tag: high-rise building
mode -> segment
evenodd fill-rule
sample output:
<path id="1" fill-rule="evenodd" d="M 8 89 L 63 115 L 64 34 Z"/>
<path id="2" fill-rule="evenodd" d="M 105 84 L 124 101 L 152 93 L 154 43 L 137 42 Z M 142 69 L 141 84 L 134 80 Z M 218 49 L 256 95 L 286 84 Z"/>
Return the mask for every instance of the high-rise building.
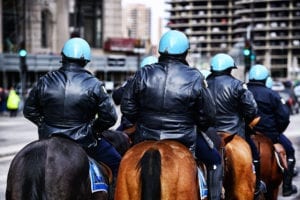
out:
<path id="1" fill-rule="evenodd" d="M 59 53 L 62 45 L 67 39 L 73 36 L 80 36 L 85 38 L 93 48 L 102 48 L 105 40 L 109 37 L 122 37 L 122 14 L 121 0 L 100 1 L 98 0 L 63 0 L 59 1 L 49 0 L 22 0 L 16 1 L 2 0 L 2 9 L 0 9 L 3 24 L 0 28 L 3 40 L 3 52 L 14 52 L 22 46 L 26 46 L 26 49 L 31 53 Z"/>
<path id="2" fill-rule="evenodd" d="M 203 59 L 207 59 L 217 52 L 228 52 L 233 53 L 239 65 L 243 64 L 243 49 L 245 43 L 250 42 L 252 63 L 258 62 L 265 65 L 270 68 L 273 77 L 295 78 L 300 76 L 296 73 L 299 71 L 300 55 L 300 2 L 296 0 L 282 0 L 284 1 L 272 0 L 265 1 L 259 0 L 199 0 L 195 1 L 183 0 L 168 0 L 167 2 L 170 6 L 169 12 L 170 14 L 168 28 L 175 29 L 185 32 L 188 36 L 191 42 L 191 53 Z"/>
<path id="3" fill-rule="evenodd" d="M 129 4 L 124 8 L 123 15 L 124 13 L 123 20 L 123 28 L 124 36 L 126 37 L 133 38 L 137 38 L 145 40 L 149 40 L 151 37 L 151 9 L 143 4 Z"/>

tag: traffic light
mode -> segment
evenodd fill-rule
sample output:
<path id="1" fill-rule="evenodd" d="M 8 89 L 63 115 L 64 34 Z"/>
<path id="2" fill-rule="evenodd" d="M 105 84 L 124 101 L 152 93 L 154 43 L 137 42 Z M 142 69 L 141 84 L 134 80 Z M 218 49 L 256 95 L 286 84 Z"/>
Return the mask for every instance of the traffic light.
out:
<path id="1" fill-rule="evenodd" d="M 27 71 L 27 62 L 26 64 L 27 51 L 24 49 L 20 49 L 19 51 L 20 65 L 20 69 L 22 73 L 26 73 Z"/>
<path id="2" fill-rule="evenodd" d="M 251 66 L 252 60 L 253 59 L 252 52 L 251 42 L 249 40 L 245 40 L 245 45 L 243 50 L 244 60 L 246 71 L 249 71 Z"/>

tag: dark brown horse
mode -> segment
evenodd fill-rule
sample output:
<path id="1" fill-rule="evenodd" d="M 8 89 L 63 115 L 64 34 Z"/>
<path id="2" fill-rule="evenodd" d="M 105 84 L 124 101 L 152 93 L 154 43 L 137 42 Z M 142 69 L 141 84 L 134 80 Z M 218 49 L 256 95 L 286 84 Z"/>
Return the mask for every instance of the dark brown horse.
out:
<path id="1" fill-rule="evenodd" d="M 251 200 L 254 198 L 255 184 L 255 175 L 253 171 L 252 164 L 252 157 L 251 150 L 249 146 L 245 140 L 239 136 L 221 132 L 219 134 L 221 137 L 221 146 L 224 150 L 223 161 L 224 159 L 224 175 L 223 186 L 225 190 L 225 199 Z"/>
<path id="2" fill-rule="evenodd" d="M 188 149 L 183 145 L 175 141 L 167 140 L 161 141 L 146 141 L 136 145 L 127 151 L 121 162 L 118 175 L 115 196 L 115 200 L 177 200 L 198 200 L 199 198 L 197 168 L 194 158 Z"/>
<path id="3" fill-rule="evenodd" d="M 252 137 L 255 142 L 260 153 L 261 171 L 261 179 L 266 183 L 267 189 L 267 193 L 264 194 L 266 200 L 277 200 L 280 185 L 283 179 L 283 174 L 281 169 L 278 164 L 275 156 L 274 147 L 272 141 L 268 138 L 262 134 L 257 134 L 252 136 Z"/>
<path id="4" fill-rule="evenodd" d="M 93 199 L 104 200 L 108 199 L 108 194 L 104 192 L 100 192 L 92 193 L 89 175 L 89 164 L 88 157 L 84 150 L 78 145 L 72 141 L 59 137 L 53 137 L 51 138 L 32 142 L 23 148 L 13 159 L 9 169 L 7 181 L 6 196 L 6 200 L 41 200 L 45 199 L 50 200 L 86 200 Z M 102 171 L 105 175 L 109 173 L 106 168 L 102 168 Z M 108 179 L 106 179 L 107 185 L 108 183 Z"/>

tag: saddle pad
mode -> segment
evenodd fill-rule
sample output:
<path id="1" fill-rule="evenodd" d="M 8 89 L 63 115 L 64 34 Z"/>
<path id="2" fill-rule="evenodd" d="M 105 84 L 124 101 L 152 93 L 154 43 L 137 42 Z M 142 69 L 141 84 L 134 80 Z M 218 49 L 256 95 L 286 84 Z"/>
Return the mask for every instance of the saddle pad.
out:
<path id="1" fill-rule="evenodd" d="M 202 171 L 197 166 L 198 172 L 198 178 L 199 184 L 200 198 L 201 200 L 207 198 L 208 194 L 208 190 L 206 181 Z"/>
<path id="2" fill-rule="evenodd" d="M 89 159 L 89 172 L 91 183 L 91 187 L 92 193 L 96 192 L 103 191 L 107 193 L 108 193 L 108 186 L 105 182 L 104 176 L 103 175 L 97 165 L 94 160 Z"/>

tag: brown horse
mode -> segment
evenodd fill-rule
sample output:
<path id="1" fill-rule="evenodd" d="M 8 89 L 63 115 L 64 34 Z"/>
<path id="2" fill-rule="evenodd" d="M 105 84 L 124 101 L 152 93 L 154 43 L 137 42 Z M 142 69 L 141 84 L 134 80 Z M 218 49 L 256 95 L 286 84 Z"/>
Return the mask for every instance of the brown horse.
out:
<path id="1" fill-rule="evenodd" d="M 253 139 L 258 148 L 260 153 L 261 171 L 261 179 L 266 183 L 267 189 L 267 193 L 264 194 L 266 200 L 277 200 L 280 185 L 283 179 L 283 175 L 282 171 L 277 162 L 274 151 L 274 147 L 272 141 L 268 138 L 265 136 L 261 134 L 257 134 L 252 136 Z"/>
<path id="2" fill-rule="evenodd" d="M 91 184 L 89 174 L 89 163 L 88 156 L 82 148 L 73 141 L 59 137 L 50 137 L 52 138 L 32 142 L 19 151 L 12 161 L 9 169 L 7 181 L 6 196 L 6 200 L 22 200 L 26 199 L 35 200 L 40 200 L 44 199 L 53 200 L 89 200 L 91 199 L 104 200 L 108 199 L 108 194 L 105 192 L 100 192 L 92 193 L 91 188 Z M 110 171 L 105 168 L 101 168 L 102 173 L 108 175 Z M 109 184 L 107 176 L 106 183 Z"/>
<path id="3" fill-rule="evenodd" d="M 225 199 L 251 200 L 254 198 L 255 184 L 255 174 L 253 173 L 252 162 L 252 157 L 251 150 L 249 146 L 245 140 L 241 137 L 237 135 L 234 135 L 227 133 L 220 132 L 219 134 L 221 137 L 221 148 L 223 148 L 224 172 L 223 186 L 225 190 Z"/>
<path id="4" fill-rule="evenodd" d="M 165 200 L 169 199 L 176 200 L 195 200 L 199 199 L 198 181 L 197 174 L 197 167 L 194 158 L 188 149 L 183 145 L 178 142 L 170 140 L 164 140 L 160 141 L 147 141 L 137 144 L 127 151 L 121 162 L 117 179 L 117 182 L 115 194 L 115 200 Z"/>

